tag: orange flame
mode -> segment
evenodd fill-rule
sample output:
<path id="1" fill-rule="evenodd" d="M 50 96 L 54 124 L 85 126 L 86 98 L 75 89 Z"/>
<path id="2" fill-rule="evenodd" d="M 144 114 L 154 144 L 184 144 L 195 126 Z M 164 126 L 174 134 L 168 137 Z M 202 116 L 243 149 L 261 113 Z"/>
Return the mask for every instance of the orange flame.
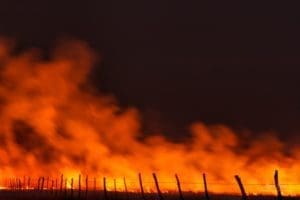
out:
<path id="1" fill-rule="evenodd" d="M 292 185 L 282 185 L 283 194 L 300 194 L 300 188 L 300 175 L 299 148 L 290 149 L 291 154 L 287 156 L 285 152 L 288 146 L 272 134 L 265 134 L 255 139 L 250 139 L 246 136 L 241 136 L 229 128 L 223 125 L 208 126 L 200 122 L 195 122 L 191 127 L 192 137 L 180 143 L 173 143 L 162 135 L 142 137 L 140 127 L 139 112 L 135 108 L 123 109 L 118 106 L 113 98 L 94 92 L 87 82 L 87 77 L 94 63 L 96 56 L 85 43 L 76 41 L 68 42 L 60 45 L 54 52 L 49 60 L 44 60 L 39 57 L 39 52 L 35 49 L 16 55 L 12 53 L 12 45 L 5 40 L 0 40 L 0 47 L 0 151 L 0 174 L 5 181 L 9 177 L 20 177 L 27 176 L 36 177 L 43 176 L 58 177 L 62 174 L 70 179 L 74 176 L 74 185 L 79 174 L 87 174 L 91 177 L 109 177 L 107 183 L 108 190 L 114 190 L 113 178 L 116 178 L 117 190 L 123 190 L 123 177 L 127 177 L 127 187 L 131 190 L 139 189 L 137 173 L 142 172 L 145 191 L 156 191 L 151 174 L 156 171 L 162 191 L 176 190 L 175 172 L 179 175 L 181 181 L 182 189 L 186 191 L 203 191 L 202 173 L 206 172 L 209 191 L 215 192 L 240 192 L 233 178 L 234 174 L 239 174 L 242 178 L 248 193 L 261 193 L 274 194 L 273 175 L 274 168 L 280 170 L 280 182 Z"/>

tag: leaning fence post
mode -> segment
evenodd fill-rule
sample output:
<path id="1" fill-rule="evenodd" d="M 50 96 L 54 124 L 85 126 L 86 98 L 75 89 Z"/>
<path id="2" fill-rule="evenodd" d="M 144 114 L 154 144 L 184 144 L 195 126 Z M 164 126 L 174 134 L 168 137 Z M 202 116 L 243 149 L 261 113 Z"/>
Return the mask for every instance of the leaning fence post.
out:
<path id="1" fill-rule="evenodd" d="M 206 200 L 209 200 L 209 196 L 207 186 L 206 175 L 207 174 L 203 173 L 203 178 L 204 188 Z"/>
<path id="2" fill-rule="evenodd" d="M 145 200 L 144 187 L 143 189 L 142 177 L 140 172 L 138 175 L 139 179 L 139 183 L 142 197 L 143 200 Z"/>
<path id="3" fill-rule="evenodd" d="M 152 173 L 155 183 L 156 188 L 157 190 L 158 196 L 160 200 L 164 200 L 164 199 L 160 190 L 157 178 L 155 173 Z"/>
<path id="4" fill-rule="evenodd" d="M 277 198 L 278 200 L 282 200 L 282 196 L 280 187 L 278 177 L 278 170 L 275 170 L 274 178 L 276 190 L 277 190 Z"/>
<path id="5" fill-rule="evenodd" d="M 129 198 L 129 196 L 126 182 L 126 178 L 124 177 L 123 176 L 124 187 L 126 195 L 126 199 L 128 200 Z"/>
<path id="6" fill-rule="evenodd" d="M 175 176 L 176 180 L 179 193 L 180 200 L 184 200 L 182 193 L 181 186 L 179 178 L 177 174 L 175 174 Z"/>
<path id="7" fill-rule="evenodd" d="M 108 200 L 107 190 L 106 185 L 106 179 L 104 176 L 103 180 L 103 184 L 104 198 L 106 200 Z"/>
<path id="8" fill-rule="evenodd" d="M 247 197 L 244 187 L 240 178 L 238 175 L 235 175 L 235 178 L 239 186 L 242 196 L 242 200 L 247 200 Z"/>

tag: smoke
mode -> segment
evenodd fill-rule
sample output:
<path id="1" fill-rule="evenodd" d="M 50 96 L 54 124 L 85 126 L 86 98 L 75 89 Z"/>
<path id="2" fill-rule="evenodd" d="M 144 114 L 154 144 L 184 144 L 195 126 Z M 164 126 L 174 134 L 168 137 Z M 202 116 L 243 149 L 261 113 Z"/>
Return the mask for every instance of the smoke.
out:
<path id="1" fill-rule="evenodd" d="M 152 189 L 151 173 L 156 171 L 162 180 L 162 189 L 171 190 L 176 188 L 174 174 L 178 173 L 183 183 L 183 189 L 197 191 L 202 189 L 202 185 L 194 185 L 189 183 L 201 183 L 201 173 L 207 173 L 209 183 L 216 182 L 231 184 L 233 180 L 233 175 L 238 174 L 249 183 L 258 184 L 272 183 L 273 169 L 279 169 L 281 181 L 289 183 L 296 183 L 300 181 L 299 148 L 289 148 L 288 144 L 282 143 L 273 133 L 266 133 L 256 139 L 236 133 L 225 125 L 208 126 L 200 122 L 193 123 L 190 127 L 191 137 L 181 142 L 171 142 L 161 134 L 152 136 L 145 136 L 141 131 L 141 127 L 139 111 L 135 108 L 121 109 L 113 97 L 89 92 L 94 88 L 88 82 L 87 78 L 96 60 L 96 56 L 86 43 L 78 41 L 70 41 L 59 44 L 47 60 L 41 58 L 39 50 L 33 49 L 17 54 L 13 54 L 13 43 L 1 39 L 0 44 L 0 118 L 1 122 L 0 131 L 0 173 L 3 178 L 18 176 L 31 176 L 35 177 L 48 175 L 52 177 L 57 177 L 61 174 L 71 177 L 76 177 L 80 174 L 87 174 L 91 176 L 117 178 L 125 176 L 130 180 L 129 187 L 136 188 L 137 175 L 140 171 L 144 176 L 147 190 Z M 222 187 L 211 184 L 210 189 L 215 192 L 232 192 L 236 191 L 235 187 Z M 266 192 L 260 186 L 248 189 L 253 192 Z M 297 188 L 291 187 L 283 188 L 284 192 L 295 192 Z"/>

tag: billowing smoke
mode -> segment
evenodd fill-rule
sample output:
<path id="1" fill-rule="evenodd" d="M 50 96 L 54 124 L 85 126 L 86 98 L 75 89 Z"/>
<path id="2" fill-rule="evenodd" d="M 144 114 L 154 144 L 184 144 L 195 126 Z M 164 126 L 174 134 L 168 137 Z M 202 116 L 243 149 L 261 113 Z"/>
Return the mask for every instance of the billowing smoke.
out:
<path id="1" fill-rule="evenodd" d="M 47 59 L 42 59 L 38 50 L 34 49 L 17 54 L 13 53 L 13 44 L 5 40 L 0 40 L 0 49 L 0 174 L 1 178 L 30 176 L 34 177 L 43 176 L 59 177 L 61 173 L 68 177 L 76 177 L 80 174 L 87 174 L 91 177 L 127 178 L 129 187 L 133 189 L 137 187 L 137 173 L 142 172 L 147 190 L 152 188 L 151 172 L 156 172 L 161 181 L 161 187 L 165 190 L 171 190 L 176 188 L 174 173 L 178 173 L 182 183 L 183 189 L 197 191 L 203 190 L 201 176 L 204 171 L 207 175 L 210 189 L 215 192 L 233 192 L 238 191 L 236 186 L 227 186 L 234 182 L 233 176 L 238 173 L 246 183 L 255 184 L 247 189 L 251 192 L 269 192 L 274 190 L 265 190 L 269 186 L 254 185 L 272 183 L 274 170 L 279 169 L 281 181 L 287 183 L 300 183 L 300 165 L 299 156 L 300 148 L 289 149 L 289 154 L 286 153 L 287 145 L 271 134 L 267 134 L 255 139 L 235 133 L 229 128 L 223 125 L 208 126 L 200 122 L 196 122 L 190 126 L 192 136 L 179 144 L 170 141 L 162 135 L 144 136 L 140 128 L 139 112 L 135 108 L 123 109 L 119 107 L 113 97 L 98 94 L 86 80 L 97 57 L 85 42 L 73 41 L 65 42 L 59 45 Z M 297 191 L 297 186 L 290 186 L 283 189 L 285 193 Z M 224 183 L 223 187 L 215 183 Z"/>

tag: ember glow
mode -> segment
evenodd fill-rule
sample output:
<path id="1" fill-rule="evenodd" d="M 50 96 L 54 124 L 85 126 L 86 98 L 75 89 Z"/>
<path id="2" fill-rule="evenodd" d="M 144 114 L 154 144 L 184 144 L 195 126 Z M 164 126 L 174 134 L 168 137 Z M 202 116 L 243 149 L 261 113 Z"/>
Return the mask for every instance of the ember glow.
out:
<path id="1" fill-rule="evenodd" d="M 190 125 L 191 137 L 179 143 L 171 142 L 161 133 L 160 135 L 144 136 L 142 132 L 139 111 L 134 108 L 121 109 L 113 97 L 103 95 L 96 92 L 87 82 L 88 75 L 94 63 L 96 56 L 86 43 L 76 41 L 66 42 L 60 45 L 46 61 L 39 57 L 39 50 L 33 49 L 16 55 L 12 53 L 12 45 L 6 40 L 0 40 L 0 82 L 0 117 L 1 121 L 0 132 L 0 174 L 2 181 L 2 187 L 7 186 L 7 179 L 11 177 L 32 177 L 32 179 L 43 176 L 48 176 L 59 179 L 61 173 L 70 180 L 73 176 L 75 183 L 78 178 L 78 174 L 82 174 L 82 180 L 88 174 L 91 182 L 96 176 L 100 188 L 103 176 L 107 177 L 108 190 L 113 190 L 114 186 L 113 180 L 116 179 L 117 190 L 123 190 L 123 177 L 126 177 L 128 190 L 138 190 L 138 173 L 142 173 L 145 191 L 155 191 L 151 172 L 156 172 L 162 191 L 176 190 L 175 172 L 179 175 L 183 190 L 196 192 L 203 191 L 202 173 L 206 173 L 209 191 L 221 193 L 238 193 L 239 189 L 233 178 L 235 174 L 239 174 L 245 184 L 245 188 L 248 193 L 276 194 L 273 182 L 273 174 L 275 169 L 279 170 L 283 194 L 300 194 L 300 173 L 300 147 L 291 149 L 288 144 L 281 142 L 274 134 L 268 133 L 256 138 L 236 133 L 225 125 L 208 126 L 198 121 Z"/>

